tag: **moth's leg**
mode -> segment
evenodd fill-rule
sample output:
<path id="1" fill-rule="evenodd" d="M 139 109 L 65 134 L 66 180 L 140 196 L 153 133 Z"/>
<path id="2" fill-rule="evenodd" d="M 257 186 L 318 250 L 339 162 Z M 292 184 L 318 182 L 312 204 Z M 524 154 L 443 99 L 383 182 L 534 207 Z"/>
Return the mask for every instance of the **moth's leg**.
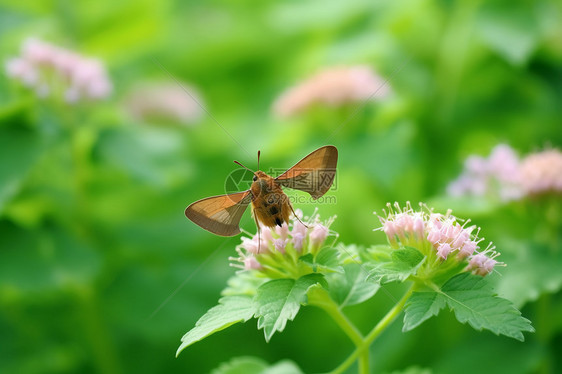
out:
<path id="1" fill-rule="evenodd" d="M 255 210 L 252 210 L 252 214 L 254 218 L 257 227 L 258 239 L 258 253 L 260 253 L 261 249 L 261 230 L 258 219 L 257 220 L 257 215 L 255 214 Z"/>
<path id="2" fill-rule="evenodd" d="M 295 212 L 290 201 L 291 200 L 287 198 L 287 202 L 292 212 L 296 219 L 308 229 L 309 227 L 305 224 L 302 221 Z"/>

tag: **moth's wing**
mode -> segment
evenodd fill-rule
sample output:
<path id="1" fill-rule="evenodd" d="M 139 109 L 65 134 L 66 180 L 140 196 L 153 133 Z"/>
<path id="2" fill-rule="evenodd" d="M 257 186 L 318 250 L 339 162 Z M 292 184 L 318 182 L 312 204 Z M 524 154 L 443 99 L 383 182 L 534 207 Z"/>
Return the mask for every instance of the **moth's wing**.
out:
<path id="1" fill-rule="evenodd" d="M 244 212 L 252 200 L 252 196 L 250 191 L 210 197 L 196 201 L 188 206 L 185 210 L 186 217 L 201 227 L 215 234 L 222 236 L 233 236 L 240 233 L 239 223 Z"/>
<path id="2" fill-rule="evenodd" d="M 307 192 L 315 199 L 319 198 L 329 190 L 333 183 L 335 177 L 338 155 L 337 147 L 332 146 L 324 146 L 314 151 L 305 157 L 295 165 L 276 179 L 279 184 L 289 188 L 301 190 Z"/>

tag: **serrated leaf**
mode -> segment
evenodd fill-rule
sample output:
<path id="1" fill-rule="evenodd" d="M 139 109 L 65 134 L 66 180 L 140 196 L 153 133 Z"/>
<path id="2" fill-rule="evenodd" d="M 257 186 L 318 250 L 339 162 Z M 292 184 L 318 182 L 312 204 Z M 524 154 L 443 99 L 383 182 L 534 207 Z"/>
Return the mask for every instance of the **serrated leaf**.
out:
<path id="1" fill-rule="evenodd" d="M 287 360 L 283 360 L 270 366 L 266 361 L 256 357 L 238 357 L 230 360 L 230 361 L 223 363 L 217 368 L 212 371 L 211 374 L 302 374 L 302 372 L 294 362 Z"/>
<path id="2" fill-rule="evenodd" d="M 309 274 L 297 279 L 280 279 L 272 280 L 260 286 L 257 291 L 256 300 L 258 306 L 255 315 L 258 319 L 258 328 L 263 328 L 266 341 L 269 341 L 276 331 L 282 331 L 285 327 L 288 320 L 293 320 L 300 309 L 301 304 L 306 301 L 306 292 L 311 286 L 320 282 L 324 278 L 318 274 Z"/>
<path id="3" fill-rule="evenodd" d="M 332 300 L 330 295 L 328 291 L 323 287 L 319 283 L 310 287 L 307 292 L 307 299 L 308 305 L 312 305 L 317 306 L 324 308 L 328 308 L 335 307 L 334 301 Z"/>
<path id="4" fill-rule="evenodd" d="M 195 327 L 186 333 L 181 340 L 182 342 L 177 351 L 176 356 L 184 349 L 190 345 L 205 338 L 234 324 L 240 322 L 245 322 L 253 316 L 256 310 L 253 298 L 249 296 L 238 295 L 236 296 L 225 296 L 219 300 L 219 304 L 208 311 L 197 321 Z"/>
<path id="5" fill-rule="evenodd" d="M 321 250 L 317 255 L 315 260 L 318 265 L 325 269 L 335 270 L 339 270 L 339 252 L 336 248 L 326 247 Z"/>
<path id="6" fill-rule="evenodd" d="M 362 262 L 361 259 L 365 252 L 365 248 L 361 246 L 358 246 L 354 244 L 348 245 L 342 244 L 344 243 L 339 243 L 336 247 L 339 253 L 339 257 L 340 263 L 344 264 L 347 263 Z"/>
<path id="7" fill-rule="evenodd" d="M 333 300 L 341 307 L 358 304 L 370 298 L 376 293 L 380 286 L 379 284 L 369 277 L 369 272 L 361 265 L 357 263 L 345 264 L 343 268 L 344 273 L 338 273 L 330 274 L 327 279 L 329 286 L 330 294 Z"/>
<path id="8" fill-rule="evenodd" d="M 405 313 L 403 331 L 408 331 L 413 329 L 431 317 L 437 315 L 441 309 L 443 309 L 446 305 L 445 299 L 435 292 L 414 292 L 408 301 L 405 307 Z"/>
<path id="9" fill-rule="evenodd" d="M 440 290 L 433 292 L 414 292 L 406 305 L 403 330 L 407 331 L 417 326 L 427 319 L 436 314 L 447 305 L 454 313 L 457 319 L 462 323 L 468 323 L 477 330 L 487 329 L 497 335 L 501 334 L 521 341 L 525 340 L 522 331 L 533 332 L 534 330 L 529 321 L 521 316 L 521 314 L 510 301 L 499 297 L 494 294 L 486 278 L 467 273 L 463 273 L 456 276 L 447 281 Z"/>
<path id="10" fill-rule="evenodd" d="M 334 248 L 326 247 L 321 250 L 315 257 L 310 253 L 299 258 L 299 261 L 303 262 L 310 266 L 315 271 L 341 271 L 341 267 L 339 265 L 339 251 Z"/>
<path id="11" fill-rule="evenodd" d="M 371 276 L 378 281 L 382 283 L 386 283 L 394 281 L 405 281 L 410 275 L 415 274 L 417 270 L 424 260 L 424 255 L 415 248 L 407 247 L 403 249 L 394 250 L 391 252 L 390 261 L 375 264 L 371 273 Z"/>
<path id="12" fill-rule="evenodd" d="M 390 261 L 391 257 L 391 255 L 394 250 L 390 245 L 374 245 L 370 247 L 366 250 L 366 251 L 372 259 L 378 262 L 383 261 Z"/>
<path id="13" fill-rule="evenodd" d="M 258 287 L 266 281 L 266 278 L 257 277 L 250 272 L 238 272 L 227 280 L 227 287 L 221 291 L 221 296 L 237 295 L 241 295 L 254 296 Z"/>

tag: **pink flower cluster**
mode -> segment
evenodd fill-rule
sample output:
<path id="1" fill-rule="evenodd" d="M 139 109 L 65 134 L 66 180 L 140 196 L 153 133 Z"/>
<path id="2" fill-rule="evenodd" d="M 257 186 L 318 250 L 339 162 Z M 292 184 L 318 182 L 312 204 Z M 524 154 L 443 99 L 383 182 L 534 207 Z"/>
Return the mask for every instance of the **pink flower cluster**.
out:
<path id="1" fill-rule="evenodd" d="M 188 85 L 179 85 L 175 83 L 160 83 L 156 82 L 136 87 L 128 96 L 125 103 L 126 110 L 137 120 L 151 121 L 166 120 L 186 124 L 192 124 L 199 120 L 203 113 L 202 104 L 202 100 L 194 88 Z"/>
<path id="2" fill-rule="evenodd" d="M 298 215 L 299 219 L 294 216 L 291 220 L 290 225 L 285 222 L 281 227 L 276 226 L 273 230 L 260 224 L 260 235 L 256 234 L 251 237 L 242 237 L 242 242 L 236 249 L 239 257 L 230 259 L 242 263 L 245 270 L 255 269 L 262 270 L 265 263 L 271 258 L 279 255 L 288 257 L 304 255 L 308 253 L 314 253 L 320 249 L 329 235 L 336 235 L 330 231 L 329 227 L 335 219 L 335 216 L 323 223 L 321 223 L 317 214 L 305 220 L 306 225 L 301 222 L 302 216 L 302 212 L 297 209 L 295 213 Z"/>
<path id="3" fill-rule="evenodd" d="M 449 195 L 457 197 L 462 196 L 481 196 L 488 195 L 499 196 L 500 200 L 507 201 L 517 199 L 523 195 L 520 187 L 519 160 L 514 150 L 506 144 L 500 144 L 494 148 L 488 158 L 472 155 L 467 158 L 464 166 L 464 170 L 457 179 L 450 183 L 447 189 Z"/>
<path id="4" fill-rule="evenodd" d="M 467 226 L 470 219 L 461 224 L 458 219 L 448 211 L 445 215 L 437 213 L 420 204 L 420 211 L 415 211 L 408 202 L 405 208 L 401 208 L 397 202 L 392 206 L 389 202 L 383 216 L 378 216 L 383 227 L 379 228 L 386 234 L 392 247 L 397 248 L 404 246 L 414 247 L 427 256 L 445 261 L 450 258 L 456 261 L 470 260 L 466 269 L 480 275 L 485 275 L 492 271 L 497 262 L 494 258 L 499 255 L 491 244 L 482 252 L 478 252 L 480 242 L 485 240 L 477 237 L 480 229 L 476 230 L 476 226 Z"/>
<path id="5" fill-rule="evenodd" d="M 488 158 L 473 155 L 468 157 L 465 162 L 464 170 L 458 178 L 449 184 L 447 190 L 449 195 L 457 197 L 462 196 L 485 196 L 498 197 L 504 201 L 516 200 L 526 196 L 552 192 L 562 192 L 562 153 L 556 149 L 550 149 L 528 155 L 520 161 L 514 150 L 506 144 L 500 144 L 494 148 Z"/>
<path id="6" fill-rule="evenodd" d="M 12 58 L 6 61 L 5 69 L 8 76 L 18 80 L 27 87 L 34 89 L 37 95 L 43 98 L 48 96 L 61 94 L 66 102 L 73 103 L 85 99 L 104 99 L 112 92 L 112 85 L 102 63 L 95 59 L 90 59 L 54 45 L 35 39 L 29 39 L 22 45 L 21 56 Z"/>
<path id="7" fill-rule="evenodd" d="M 384 80 L 373 71 L 369 66 L 358 66 L 329 68 L 321 71 L 315 75 L 284 92 L 275 102 L 273 106 L 273 112 L 281 117 L 289 117 L 300 113 L 317 104 L 336 107 L 349 103 L 364 101 L 375 97 L 383 97 L 389 94 L 389 89 Z"/>
<path id="8" fill-rule="evenodd" d="M 520 166 L 520 175 L 522 187 L 526 194 L 533 195 L 551 192 L 562 192 L 562 152 L 557 149 L 549 149 L 541 152 L 533 153 L 527 156 L 522 162 Z"/>

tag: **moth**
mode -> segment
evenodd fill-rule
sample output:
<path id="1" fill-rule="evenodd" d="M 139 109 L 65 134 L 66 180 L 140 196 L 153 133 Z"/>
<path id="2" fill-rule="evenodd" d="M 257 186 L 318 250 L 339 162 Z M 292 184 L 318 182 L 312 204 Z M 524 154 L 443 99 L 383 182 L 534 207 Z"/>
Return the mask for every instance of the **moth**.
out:
<path id="1" fill-rule="evenodd" d="M 284 173 L 274 179 L 261 170 L 254 172 L 236 161 L 234 162 L 250 171 L 254 174 L 250 189 L 246 191 L 210 197 L 199 200 L 189 205 L 185 210 L 186 217 L 207 231 L 222 236 L 233 236 L 240 233 L 239 223 L 243 214 L 250 203 L 259 234 L 260 222 L 267 227 L 282 226 L 284 222 L 288 222 L 291 211 L 294 215 L 293 208 L 282 187 L 286 187 L 307 192 L 315 200 L 324 195 L 332 185 L 335 177 L 338 155 L 337 147 L 329 145 L 313 151 Z M 258 170 L 260 152 L 258 150 Z"/>

